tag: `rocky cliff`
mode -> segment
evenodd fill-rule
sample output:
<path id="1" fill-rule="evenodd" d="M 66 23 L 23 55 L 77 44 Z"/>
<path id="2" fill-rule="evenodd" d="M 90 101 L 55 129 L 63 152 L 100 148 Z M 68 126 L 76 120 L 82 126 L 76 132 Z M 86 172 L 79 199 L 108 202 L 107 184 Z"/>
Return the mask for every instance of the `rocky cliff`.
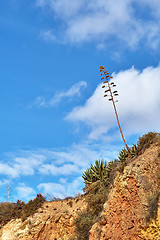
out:
<path id="1" fill-rule="evenodd" d="M 89 240 L 156 240 L 160 239 L 160 200 L 159 196 L 160 188 L 160 153 L 158 143 L 153 143 L 144 153 L 137 157 L 132 159 L 124 168 L 123 171 L 117 173 L 109 193 L 108 199 L 105 203 L 102 211 L 89 231 Z M 85 196 L 73 199 L 67 199 L 62 201 L 46 202 L 43 205 L 34 215 L 29 217 L 24 221 L 20 219 L 12 220 L 0 229 L 0 240 L 20 240 L 24 239 L 29 240 L 33 239 L 36 240 L 72 240 L 76 239 L 76 231 L 75 220 L 80 212 L 86 211 L 87 204 L 85 200 Z M 78 240 L 83 239 L 79 237 Z"/>
<path id="2" fill-rule="evenodd" d="M 159 147 L 155 143 L 141 155 L 132 162 L 125 167 L 123 173 L 119 173 L 116 177 L 114 182 L 113 187 L 109 195 L 108 201 L 104 205 L 104 209 L 101 214 L 100 219 L 97 223 L 95 223 L 90 231 L 90 235 L 89 239 L 92 240 L 98 239 L 101 240 L 138 240 L 142 239 L 149 240 L 156 240 L 160 239 L 160 203 L 159 199 L 160 183 L 160 166 Z"/>
<path id="3" fill-rule="evenodd" d="M 45 202 L 42 207 L 38 209 L 38 212 L 33 215 L 29 217 L 24 221 L 20 219 L 12 220 L 6 224 L 2 229 L 1 227 L 0 238 L 2 240 L 57 240 L 68 240 L 74 234 L 75 230 L 74 220 L 79 212 L 85 210 L 86 204 L 83 198 L 79 197 L 74 199 L 68 199 L 61 201 Z"/>

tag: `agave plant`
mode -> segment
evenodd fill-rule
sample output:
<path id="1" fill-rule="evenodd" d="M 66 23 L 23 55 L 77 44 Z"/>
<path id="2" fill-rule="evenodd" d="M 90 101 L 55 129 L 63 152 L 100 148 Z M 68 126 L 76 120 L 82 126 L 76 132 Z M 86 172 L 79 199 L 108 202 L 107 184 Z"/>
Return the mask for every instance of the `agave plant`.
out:
<path id="1" fill-rule="evenodd" d="M 122 162 L 124 162 L 128 156 L 130 154 L 128 152 L 125 148 L 121 150 L 119 154 L 118 159 Z"/>
<path id="2" fill-rule="evenodd" d="M 133 144 L 132 148 L 130 149 L 130 153 L 131 157 L 134 157 L 138 155 L 138 149 L 136 145 L 137 144 Z"/>
<path id="3" fill-rule="evenodd" d="M 82 177 L 84 180 L 85 185 L 88 186 L 93 183 L 99 180 L 100 181 L 102 181 L 107 173 L 107 170 L 108 172 L 109 168 L 107 168 L 107 163 L 105 161 L 101 160 L 96 160 L 94 164 L 95 165 L 91 164 L 90 168 L 87 169 L 82 175 Z"/>

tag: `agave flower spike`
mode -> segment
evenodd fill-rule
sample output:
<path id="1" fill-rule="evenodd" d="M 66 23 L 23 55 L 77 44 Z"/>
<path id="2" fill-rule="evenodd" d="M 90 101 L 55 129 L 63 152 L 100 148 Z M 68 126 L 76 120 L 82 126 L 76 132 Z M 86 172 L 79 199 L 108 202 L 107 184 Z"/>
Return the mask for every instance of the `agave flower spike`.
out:
<path id="1" fill-rule="evenodd" d="M 105 77 L 101 77 L 101 80 L 105 79 L 103 78 Z"/>
<path id="2" fill-rule="evenodd" d="M 109 80 L 113 78 L 112 76 L 109 76 L 109 72 L 107 71 L 106 70 L 103 66 L 100 66 L 100 72 L 103 71 L 104 77 L 108 80 L 103 82 L 108 84 L 108 89 L 104 91 L 105 93 L 110 92 L 110 98 L 107 100 L 112 101 L 116 117 L 120 132 L 123 140 L 127 149 L 128 153 L 130 153 L 130 150 L 127 144 L 123 135 L 119 120 L 119 119 L 116 107 L 115 102 L 118 102 L 118 100 L 115 101 L 114 98 L 114 97 L 118 96 L 118 92 L 116 90 L 112 92 L 112 87 L 116 87 L 116 84 L 113 82 L 110 83 Z M 107 86 L 103 85 L 102 88 L 104 88 Z M 104 96 L 105 97 L 107 97 L 106 93 Z M 103 79 L 105 78 L 100 78 Z"/>
<path id="3" fill-rule="evenodd" d="M 108 89 L 104 91 L 106 92 L 105 93 L 111 90 Z"/>

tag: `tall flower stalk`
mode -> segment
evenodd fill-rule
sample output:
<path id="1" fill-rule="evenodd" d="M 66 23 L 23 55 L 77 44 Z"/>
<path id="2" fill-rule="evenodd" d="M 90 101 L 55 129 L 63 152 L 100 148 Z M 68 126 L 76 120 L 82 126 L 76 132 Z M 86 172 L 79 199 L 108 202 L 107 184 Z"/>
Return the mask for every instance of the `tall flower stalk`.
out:
<path id="1" fill-rule="evenodd" d="M 116 117 L 120 132 L 123 140 L 128 151 L 129 153 L 130 151 L 130 150 L 125 140 L 121 127 L 119 119 L 118 114 L 116 107 L 115 102 L 118 102 L 118 100 L 116 100 L 113 98 L 118 96 L 118 91 L 113 89 L 115 88 L 113 87 L 117 87 L 116 86 L 114 82 L 110 82 L 110 79 L 114 78 L 108 74 L 110 73 L 107 71 L 106 70 L 103 66 L 100 66 L 100 70 L 101 80 L 103 80 L 104 85 L 101 87 L 104 88 L 104 93 L 105 93 L 104 97 L 109 97 L 108 101 L 112 101 Z"/>

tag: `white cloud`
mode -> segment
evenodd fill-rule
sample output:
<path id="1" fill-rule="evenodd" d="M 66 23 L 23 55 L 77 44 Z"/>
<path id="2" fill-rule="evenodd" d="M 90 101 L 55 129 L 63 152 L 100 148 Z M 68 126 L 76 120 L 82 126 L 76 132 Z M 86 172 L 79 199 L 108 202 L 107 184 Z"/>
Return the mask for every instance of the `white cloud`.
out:
<path id="1" fill-rule="evenodd" d="M 6 179 L 0 181 L 0 186 L 7 184 L 14 181 L 14 189 L 13 193 L 15 193 L 14 199 L 16 200 L 18 198 L 26 201 L 30 199 L 35 197 L 35 191 L 30 185 L 30 181 L 28 184 L 28 178 L 25 177 L 30 175 L 29 180 L 33 179 L 34 183 L 38 185 L 39 190 L 46 194 L 52 194 L 56 197 L 60 197 L 62 198 L 70 195 L 74 195 L 81 191 L 83 187 L 82 172 L 86 170 L 90 165 L 90 164 L 95 162 L 95 160 L 104 158 L 104 160 L 109 161 L 114 159 L 118 156 L 118 151 L 121 147 L 117 147 L 106 143 L 104 144 L 90 144 L 86 142 L 82 144 L 74 144 L 69 147 L 57 149 L 38 149 L 29 151 L 21 151 L 17 153 L 8 153 L 4 161 L 9 163 L 0 163 L 0 175 L 7 175 Z M 47 178 L 51 179 L 52 178 L 56 179 L 55 182 L 46 182 Z M 22 177 L 17 180 L 21 182 L 16 186 L 16 177 Z"/>
<path id="2" fill-rule="evenodd" d="M 67 18 L 72 16 L 76 16 L 76 15 L 79 11 L 81 9 L 85 6 L 85 0 L 80 0 L 82 1 L 76 0 L 72 1 L 68 0 L 39 0 L 37 1 L 36 2 L 37 6 L 42 7 L 44 7 L 48 5 L 59 17 L 67 17 Z"/>
<path id="3" fill-rule="evenodd" d="M 79 144 L 74 144 L 71 146 L 63 149 L 51 150 L 42 150 L 44 155 L 45 155 L 48 160 L 46 164 L 45 163 L 38 169 L 41 171 L 45 173 L 46 174 L 50 172 L 55 175 L 56 173 L 60 175 L 61 169 L 64 176 L 65 175 L 72 175 L 75 170 L 75 174 L 76 173 L 84 171 L 89 165 L 95 161 L 95 160 L 104 158 L 107 161 L 113 160 L 117 156 L 118 152 L 117 147 L 114 146 L 105 142 L 105 144 L 90 144 L 86 142 L 87 143 Z M 66 166 L 67 170 L 63 170 L 66 168 L 63 166 Z M 51 169 L 48 168 L 51 167 Z"/>
<path id="4" fill-rule="evenodd" d="M 14 159 L 15 163 L 13 164 L 13 168 L 16 169 L 17 172 L 21 175 L 34 175 L 34 173 L 35 169 L 39 167 L 43 162 L 45 159 L 45 157 L 41 155 L 37 154 L 31 154 L 31 156 L 27 157 L 17 157 Z"/>
<path id="5" fill-rule="evenodd" d="M 70 164 L 65 164 L 62 166 L 58 166 L 58 167 L 52 164 L 43 164 L 39 169 L 40 172 L 44 174 L 61 175 L 69 175 L 73 174 L 77 173 L 76 174 L 80 172 L 80 171 L 76 165 Z"/>
<path id="6" fill-rule="evenodd" d="M 33 152 L 29 152 L 23 151 L 22 153 L 21 151 L 20 155 L 23 155 L 23 157 L 19 156 L 14 155 L 9 157 L 12 159 L 7 164 L 3 162 L 0 163 L 0 174 L 2 175 L 6 175 L 11 178 L 14 178 L 22 176 L 34 175 L 36 167 L 37 169 L 38 167 L 38 166 L 42 164 L 45 159 L 45 156 L 38 154 L 34 154 Z M 18 153 L 17 155 L 19 155 L 20 154 Z"/>
<path id="7" fill-rule="evenodd" d="M 19 183 L 19 186 L 16 188 L 19 200 L 20 199 L 24 199 L 28 200 L 33 199 L 36 195 L 36 193 L 34 189 L 28 186 L 24 183 Z"/>
<path id="8" fill-rule="evenodd" d="M 7 175 L 8 179 L 13 179 L 18 177 L 29 176 L 34 176 L 39 173 L 42 177 L 47 175 L 60 177 L 65 176 L 70 176 L 74 177 L 77 176 L 81 176 L 81 173 L 92 163 L 97 159 L 103 158 L 108 161 L 113 159 L 118 155 L 117 149 L 113 146 L 109 145 L 98 145 L 94 144 L 90 145 L 88 142 L 81 144 L 74 144 L 69 147 L 57 149 L 56 150 L 52 149 L 40 149 L 28 151 L 21 151 L 17 153 L 8 153 L 7 158 L 3 160 L 0 164 L 0 175 Z M 9 162 L 8 157 L 10 160 Z"/>
<path id="9" fill-rule="evenodd" d="M 86 87 L 87 85 L 87 83 L 85 81 L 81 81 L 73 85 L 70 89 L 66 91 L 62 91 L 58 92 L 50 99 L 49 100 L 45 100 L 45 98 L 40 96 L 36 98 L 35 102 L 34 100 L 34 105 L 38 107 L 51 107 L 56 105 L 56 104 L 60 102 L 65 98 L 65 99 L 67 98 L 71 98 L 75 96 L 80 96 L 81 94 L 82 89 Z"/>
<path id="10" fill-rule="evenodd" d="M 42 183 L 38 185 L 38 189 L 44 193 L 42 194 L 50 194 L 54 196 L 55 197 L 62 197 L 58 195 L 62 195 L 60 194 L 65 193 L 65 186 L 63 185 L 62 184 L 49 182 L 50 183 Z"/>
<path id="11" fill-rule="evenodd" d="M 72 1 L 68 0 L 37 0 L 36 2 L 37 6 L 42 7 L 49 7 L 52 9 L 54 16 L 62 21 L 62 25 L 63 27 L 59 29 L 58 34 L 63 31 L 63 36 L 60 42 L 63 42 L 62 39 L 68 42 L 75 43 L 79 43 L 89 41 L 98 41 L 98 46 L 103 46 L 104 42 L 113 37 L 126 42 L 131 48 L 136 47 L 139 42 L 143 39 L 147 42 L 154 48 L 158 47 L 160 42 L 160 30 L 159 26 L 160 22 L 159 8 L 159 0 L 144 0 L 140 1 L 134 0 L 98 0 L 100 1 L 92 0 L 89 1 L 85 0 L 76 0 Z M 147 17 L 143 15 L 147 12 Z M 51 30 L 48 30 L 49 36 Z M 55 35 L 52 40 L 55 41 Z"/>
<path id="12" fill-rule="evenodd" d="M 160 107 L 160 100 L 159 96 L 160 90 L 160 66 L 156 67 L 148 67 L 141 72 L 133 68 L 114 74 L 114 81 L 117 85 L 117 89 L 119 93 L 119 102 L 117 105 L 120 121 L 125 132 L 125 134 L 130 135 L 134 134 L 145 133 L 148 131 L 159 131 Z M 75 108 L 70 112 L 66 118 L 67 120 L 75 122 L 83 122 L 91 128 L 90 137 L 92 139 L 96 139 L 102 137 L 103 134 L 108 133 L 112 129 L 114 129 L 117 125 L 113 107 L 111 102 L 107 102 L 106 98 L 103 98 L 104 89 L 102 89 L 100 84 L 96 89 L 92 96 L 87 100 L 84 106 L 80 106 Z"/>
<path id="13" fill-rule="evenodd" d="M 64 198 L 68 196 L 74 196 L 78 193 L 81 192 L 82 182 L 83 182 L 81 177 L 78 177 L 71 182 L 67 181 L 67 179 L 60 179 L 60 183 L 55 183 L 51 182 L 47 183 L 42 183 L 38 185 L 38 189 L 43 192 L 43 194 L 47 195 L 48 194 L 55 197 Z"/>
<path id="14" fill-rule="evenodd" d="M 12 178 L 18 177 L 18 175 L 19 175 L 17 170 L 12 167 L 11 168 L 8 164 L 2 163 L 0 163 L 0 174 L 2 175 L 6 175 L 11 177 Z"/>

